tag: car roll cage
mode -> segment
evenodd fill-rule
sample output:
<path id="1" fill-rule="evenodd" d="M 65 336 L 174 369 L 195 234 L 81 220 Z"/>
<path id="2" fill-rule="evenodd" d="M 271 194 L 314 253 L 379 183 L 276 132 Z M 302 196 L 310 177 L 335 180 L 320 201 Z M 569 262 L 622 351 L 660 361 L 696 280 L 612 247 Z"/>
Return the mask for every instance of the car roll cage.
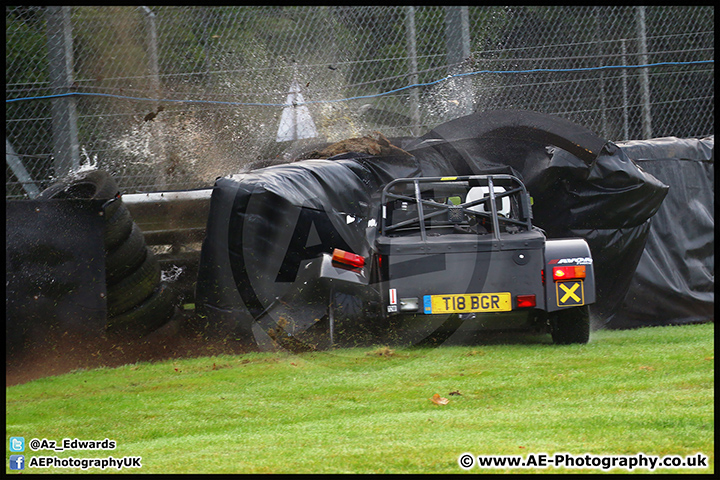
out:
<path id="1" fill-rule="evenodd" d="M 382 212 L 380 226 L 380 233 L 386 235 L 399 230 L 417 225 L 423 242 L 427 239 L 427 229 L 441 226 L 456 226 L 466 221 L 466 215 L 480 219 L 490 219 L 492 226 L 492 235 L 499 240 L 500 225 L 514 225 L 520 230 L 532 230 L 532 214 L 530 197 L 524 184 L 515 176 L 503 174 L 477 175 L 446 177 L 425 177 L 397 179 L 387 184 L 383 190 L 381 200 Z M 444 193 L 456 192 L 464 186 L 466 196 L 472 187 L 487 187 L 487 193 L 481 198 L 456 204 L 438 202 L 430 198 L 423 198 L 421 186 L 426 184 Z M 388 220 L 388 204 L 397 200 L 418 206 L 414 217 L 395 222 Z M 506 197 L 517 199 L 518 214 L 517 219 L 503 216 L 498 211 L 498 202 Z M 490 212 L 471 209 L 482 205 L 487 210 L 489 204 Z M 396 192 L 407 191 L 412 184 L 412 196 Z M 432 219 L 436 219 L 433 227 L 426 223 Z M 503 187 L 505 191 L 494 191 L 497 186 Z M 447 214 L 447 221 L 437 218 Z M 432 195 L 450 197 L 455 195 Z M 427 213 L 426 209 L 435 209 Z"/>

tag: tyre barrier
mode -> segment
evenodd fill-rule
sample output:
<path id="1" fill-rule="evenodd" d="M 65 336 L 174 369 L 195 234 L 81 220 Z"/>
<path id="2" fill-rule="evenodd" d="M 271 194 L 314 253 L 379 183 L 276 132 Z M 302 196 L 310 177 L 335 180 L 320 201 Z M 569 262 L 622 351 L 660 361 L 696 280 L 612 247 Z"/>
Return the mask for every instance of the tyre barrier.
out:
<path id="1" fill-rule="evenodd" d="M 137 224 L 133 223 L 130 235 L 123 243 L 113 250 L 107 253 L 106 258 L 106 282 L 109 287 L 114 285 L 120 280 L 124 278 L 137 269 L 145 260 L 148 252 L 142 232 Z"/>
<path id="2" fill-rule="evenodd" d="M 37 197 L 38 200 L 59 199 L 99 199 L 108 200 L 119 198 L 119 191 L 116 182 L 107 172 L 100 170 L 94 170 L 85 172 L 68 179 L 57 182 L 41 192 Z M 105 216 L 111 216 L 114 214 L 120 203 L 112 202 L 105 207 Z"/>
<path id="3" fill-rule="evenodd" d="M 40 193 L 37 198 L 41 200 L 60 199 L 92 199 L 107 200 L 103 207 L 105 220 L 103 238 L 106 255 L 107 322 L 106 329 L 108 333 L 139 337 L 150 333 L 170 321 L 176 312 L 176 296 L 169 284 L 160 282 L 160 267 L 157 257 L 147 246 L 141 230 L 134 222 L 128 209 L 123 203 L 116 183 L 110 174 L 100 169 L 81 173 L 52 185 Z"/>
<path id="4" fill-rule="evenodd" d="M 170 321 L 175 313 L 175 305 L 176 299 L 172 289 L 166 282 L 162 282 L 153 290 L 148 298 L 124 312 L 108 318 L 107 330 L 109 334 L 139 336 L 143 336 L 153 332 Z"/>
<path id="5" fill-rule="evenodd" d="M 127 240 L 132 231 L 133 221 L 131 216 L 127 208 L 122 202 L 119 197 L 110 201 L 106 208 L 116 203 L 119 205 L 112 209 L 113 213 L 109 215 L 105 212 L 106 221 L 104 235 L 104 245 L 106 252 L 114 250 Z"/>
<path id="6" fill-rule="evenodd" d="M 152 253 L 148 252 L 144 261 L 137 269 L 115 284 L 107 287 L 107 305 L 108 317 L 113 317 L 129 310 L 143 301 L 150 296 L 159 282 L 160 276 L 160 269 L 158 261 Z"/>

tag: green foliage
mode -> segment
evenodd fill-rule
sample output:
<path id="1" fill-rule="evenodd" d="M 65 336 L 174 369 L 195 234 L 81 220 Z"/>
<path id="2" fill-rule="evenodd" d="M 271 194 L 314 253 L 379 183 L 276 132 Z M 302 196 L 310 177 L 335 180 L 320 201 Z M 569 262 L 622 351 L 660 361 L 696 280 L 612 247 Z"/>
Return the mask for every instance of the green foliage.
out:
<path id="1" fill-rule="evenodd" d="M 508 455 L 561 452 L 618 455 L 692 455 L 700 451 L 710 457 L 708 473 L 714 472 L 714 324 L 594 332 L 590 344 L 561 347 L 548 344 L 526 343 L 517 337 L 470 347 L 412 348 L 408 349 L 366 348 L 304 354 L 259 353 L 129 365 L 121 368 L 84 371 L 10 387 L 6 391 L 6 436 L 57 439 L 115 439 L 119 447 L 111 452 L 37 452 L 65 457 L 142 456 L 143 473 L 461 473 L 457 461 L 461 453 Z M 439 406 L 429 400 L 436 392 L 450 401 Z M 521 471 L 553 474 L 553 468 Z"/>
<path id="2" fill-rule="evenodd" d="M 23 49 L 6 48 L 6 86 L 17 84 L 47 83 L 49 81 L 47 69 L 43 68 L 17 68 L 22 65 L 32 66 L 43 65 L 47 62 L 47 52 L 45 28 L 45 22 L 42 14 L 42 10 L 37 7 L 17 7 L 10 11 L 6 10 L 6 38 L 22 39 Z"/>

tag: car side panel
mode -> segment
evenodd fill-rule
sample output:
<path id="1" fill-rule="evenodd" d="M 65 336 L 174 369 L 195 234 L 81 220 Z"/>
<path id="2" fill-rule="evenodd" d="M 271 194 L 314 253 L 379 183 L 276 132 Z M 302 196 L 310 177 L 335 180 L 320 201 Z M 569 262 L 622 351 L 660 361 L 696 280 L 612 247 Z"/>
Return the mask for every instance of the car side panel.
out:
<path id="1" fill-rule="evenodd" d="M 578 306 L 591 304 L 596 301 L 595 280 L 591 252 L 587 243 L 584 239 L 574 238 L 572 239 L 553 239 L 547 240 L 545 250 L 545 291 L 547 298 L 547 311 L 552 312 Z M 582 281 L 572 280 L 565 282 L 557 282 L 553 280 L 553 268 L 563 266 L 573 266 L 580 265 L 585 266 L 586 276 Z"/>

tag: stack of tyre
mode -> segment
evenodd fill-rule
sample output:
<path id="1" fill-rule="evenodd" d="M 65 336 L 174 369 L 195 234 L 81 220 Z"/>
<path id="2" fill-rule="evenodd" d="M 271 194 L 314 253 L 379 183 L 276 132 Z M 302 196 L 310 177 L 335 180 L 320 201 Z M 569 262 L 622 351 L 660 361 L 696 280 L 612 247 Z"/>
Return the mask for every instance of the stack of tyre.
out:
<path id="1" fill-rule="evenodd" d="M 38 196 L 38 200 L 63 199 L 91 199 L 106 200 L 103 206 L 105 222 L 104 235 L 104 246 L 106 254 L 107 322 L 107 332 L 113 334 L 128 334 L 132 336 L 143 336 L 157 329 L 169 321 L 175 313 L 175 300 L 171 287 L 161 281 L 161 273 L 159 263 L 155 255 L 147 246 L 141 230 L 133 221 L 129 211 L 122 201 L 116 182 L 107 172 L 100 170 L 91 170 L 52 185 Z"/>

